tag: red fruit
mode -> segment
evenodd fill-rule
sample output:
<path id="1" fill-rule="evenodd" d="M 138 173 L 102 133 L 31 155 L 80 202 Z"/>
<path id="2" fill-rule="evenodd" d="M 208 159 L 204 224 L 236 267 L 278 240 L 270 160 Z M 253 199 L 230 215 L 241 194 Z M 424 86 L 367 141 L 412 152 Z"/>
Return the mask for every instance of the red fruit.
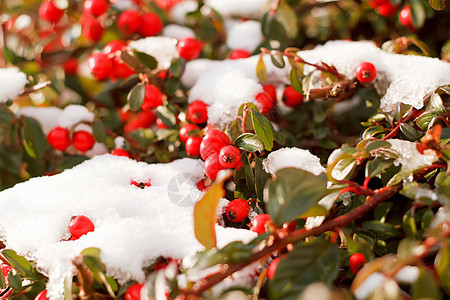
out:
<path id="1" fill-rule="evenodd" d="M 164 10 L 169 10 L 174 6 L 180 2 L 182 1 L 180 0 L 154 0 L 155 4 L 159 7 Z"/>
<path id="2" fill-rule="evenodd" d="M 197 124 L 201 124 L 206 122 L 208 118 L 208 113 L 207 109 L 208 105 L 202 101 L 200 100 L 196 100 L 189 104 L 187 112 L 188 112 L 188 118 L 193 122 Z"/>
<path id="3" fill-rule="evenodd" d="M 287 222 L 283 224 L 283 228 L 284 228 L 288 229 L 286 230 L 290 232 L 292 231 L 295 231 L 296 227 L 296 220 L 294 220 L 289 223 L 287 223 Z"/>
<path id="4" fill-rule="evenodd" d="M 74 133 L 72 137 L 72 142 L 75 148 L 81 152 L 85 152 L 92 148 L 95 143 L 95 139 L 91 133 L 83 130 L 79 130 Z"/>
<path id="5" fill-rule="evenodd" d="M 145 94 L 144 101 L 141 106 L 142 109 L 146 110 L 155 108 L 163 104 L 163 95 L 159 89 L 154 85 L 150 84 L 146 84 L 145 87 Z"/>
<path id="6" fill-rule="evenodd" d="M 219 139 L 220 141 L 226 145 L 230 144 L 231 143 L 227 135 L 222 131 L 218 129 L 214 128 L 210 128 L 205 132 L 204 139 L 204 140 L 215 139 Z"/>
<path id="7" fill-rule="evenodd" d="M 139 283 L 135 283 L 128 288 L 125 294 L 125 300 L 140 300 L 141 298 L 141 292 L 144 285 Z"/>
<path id="8" fill-rule="evenodd" d="M 234 60 L 237 59 L 247 58 L 251 56 L 251 55 L 248 51 L 240 49 L 235 49 L 237 50 L 233 50 L 230 55 L 230 59 Z"/>
<path id="9" fill-rule="evenodd" d="M 203 43 L 202 42 L 190 37 L 186 37 L 179 40 L 177 45 L 177 49 L 180 57 L 181 57 L 188 61 L 191 60 L 195 59 L 200 56 L 203 47 Z"/>
<path id="10" fill-rule="evenodd" d="M 138 31 L 141 25 L 142 19 L 141 21 L 141 16 L 139 12 L 134 10 L 127 10 L 123 12 L 119 15 L 118 21 L 118 25 L 119 29 L 127 35 L 131 35 Z"/>
<path id="11" fill-rule="evenodd" d="M 197 181 L 196 187 L 201 191 L 203 191 L 203 190 L 207 189 L 207 185 L 206 187 L 205 182 L 203 178 L 202 181 L 201 179 L 198 183 Z"/>
<path id="12" fill-rule="evenodd" d="M 227 135 L 223 132 L 214 128 L 210 128 L 206 133 L 200 146 L 200 153 L 201 157 L 205 160 L 211 155 L 216 153 L 218 154 L 222 148 L 230 144 L 230 141 Z"/>
<path id="13" fill-rule="evenodd" d="M 265 84 L 267 85 L 263 85 L 263 89 L 266 94 L 271 98 L 273 102 L 275 102 L 277 98 L 276 91 L 276 87 L 271 84 Z"/>
<path id="14" fill-rule="evenodd" d="M 355 253 L 350 257 L 349 261 L 349 265 L 352 272 L 356 275 L 366 262 L 365 256 L 363 254 L 359 253 Z"/>
<path id="15" fill-rule="evenodd" d="M 92 74 L 95 78 L 99 80 L 103 80 L 109 77 L 111 73 L 112 69 L 112 60 L 108 58 L 107 54 L 99 52 L 92 54 L 89 58 L 87 62 L 87 64 Z"/>
<path id="16" fill-rule="evenodd" d="M 157 261 L 154 266 L 154 268 L 156 271 L 164 269 L 173 261 L 173 259 L 169 257 L 160 257 Z"/>
<path id="17" fill-rule="evenodd" d="M 244 220 L 248 215 L 250 211 L 250 206 L 249 208 L 248 202 L 243 199 L 235 199 L 231 201 L 230 201 L 226 209 L 226 215 L 229 220 L 233 222 L 240 222 Z"/>
<path id="18" fill-rule="evenodd" d="M 284 91 L 282 99 L 285 105 L 291 107 L 296 107 L 303 103 L 303 94 L 299 93 L 291 86 L 287 86 Z"/>
<path id="19" fill-rule="evenodd" d="M 141 18 L 141 24 L 139 30 L 139 32 L 142 36 L 147 37 L 154 36 L 160 33 L 163 27 L 163 23 L 161 19 L 157 14 L 152 12 L 148 12 L 148 13 L 143 14 Z"/>
<path id="20" fill-rule="evenodd" d="M 255 232 L 259 235 L 265 232 L 266 230 L 265 226 L 269 221 L 270 223 L 271 219 L 270 215 L 266 214 L 259 214 L 251 220 L 250 226 L 250 230 L 254 231 Z"/>
<path id="21" fill-rule="evenodd" d="M 126 150 L 118 148 L 116 149 L 114 149 L 111 153 L 112 155 L 117 156 L 122 156 L 130 158 L 130 157 L 129 153 Z"/>
<path id="22" fill-rule="evenodd" d="M 215 153 L 211 155 L 205 160 L 204 167 L 206 175 L 212 180 L 215 180 L 219 171 L 223 169 L 219 161 L 219 158 L 217 153 Z"/>
<path id="23" fill-rule="evenodd" d="M 359 81 L 363 83 L 367 83 L 375 79 L 377 72 L 376 68 L 372 63 L 368 62 L 362 62 L 356 69 L 356 76 Z"/>
<path id="24" fill-rule="evenodd" d="M 241 154 L 239 150 L 239 149 L 234 146 L 230 145 L 222 147 L 222 148 L 219 153 L 219 161 L 223 168 L 230 169 L 234 168 L 238 166 L 241 160 Z"/>
<path id="25" fill-rule="evenodd" d="M 376 8 L 379 14 L 384 17 L 388 17 L 391 16 L 397 12 L 399 6 L 393 5 L 390 1 L 386 3 L 381 5 L 380 5 Z"/>
<path id="26" fill-rule="evenodd" d="M 64 72 L 69 75 L 74 75 L 77 73 L 78 65 L 78 60 L 75 58 L 70 58 L 63 63 Z"/>
<path id="27" fill-rule="evenodd" d="M 411 25 L 412 25 L 412 23 L 411 10 L 409 5 L 405 5 L 400 12 L 399 17 L 400 22 L 403 26 L 407 27 Z"/>
<path id="28" fill-rule="evenodd" d="M 108 10 L 109 6 L 109 2 L 106 0 L 85 0 L 83 7 L 84 14 L 85 13 L 90 14 L 97 17 L 103 14 Z"/>
<path id="29" fill-rule="evenodd" d="M 200 137 L 189 136 L 187 140 L 185 146 L 186 151 L 189 156 L 199 156 L 200 154 L 200 147 L 203 139 Z"/>
<path id="30" fill-rule="evenodd" d="M 128 133 L 138 129 L 141 128 L 147 128 L 154 124 L 157 118 L 156 113 L 150 110 L 143 110 L 139 111 L 136 118 L 134 119 L 129 120 L 129 121 L 124 127 L 124 132 Z"/>
<path id="31" fill-rule="evenodd" d="M 258 93 L 255 97 L 256 102 L 257 100 L 257 105 L 259 109 L 262 114 L 266 114 L 270 112 L 272 109 L 274 105 L 274 101 L 268 94 L 264 92 L 265 93 Z"/>
<path id="32" fill-rule="evenodd" d="M 8 273 L 13 269 L 12 266 L 6 264 L 1 261 L 0 262 L 0 268 L 4 278 L 5 278 L 6 284 L 8 284 Z"/>
<path id="33" fill-rule="evenodd" d="M 130 185 L 133 185 L 142 189 L 144 189 L 146 187 L 150 187 L 151 185 L 151 179 L 148 179 L 148 181 L 144 183 L 145 182 L 138 182 L 134 180 L 132 180 L 130 181 Z"/>
<path id="34" fill-rule="evenodd" d="M 54 5 L 53 0 L 47 0 L 42 3 L 39 9 L 38 13 L 41 19 L 42 19 L 54 24 L 58 23 L 61 18 L 62 18 L 64 14 L 64 10 L 61 9 Z"/>
<path id="35" fill-rule="evenodd" d="M 69 224 L 69 230 L 71 234 L 74 239 L 77 239 L 86 234 L 90 232 L 94 231 L 95 227 L 91 220 L 85 216 L 81 215 L 73 217 Z"/>
<path id="36" fill-rule="evenodd" d="M 113 58 L 112 62 L 113 66 L 113 77 L 118 78 L 125 79 L 134 74 L 135 74 L 135 72 L 129 65 L 122 61 L 121 57 L 118 55 Z"/>
<path id="37" fill-rule="evenodd" d="M 71 142 L 70 140 L 70 136 L 69 131 L 67 128 L 59 127 L 59 126 L 54 128 L 48 133 L 47 138 L 48 143 L 54 148 L 61 151 L 65 151 L 69 146 Z"/>
<path id="38" fill-rule="evenodd" d="M 99 20 L 89 15 L 84 15 L 81 22 L 82 24 L 82 31 L 81 33 L 82 37 L 89 41 L 96 42 L 100 40 L 103 34 L 104 30 L 104 29 Z"/>
<path id="39" fill-rule="evenodd" d="M 103 52 L 107 54 L 120 54 L 116 52 L 120 52 L 122 51 L 126 48 L 126 44 L 123 42 L 119 40 L 113 40 L 111 41 L 105 45 Z"/>
<path id="40" fill-rule="evenodd" d="M 168 125 L 164 124 L 164 122 L 159 118 L 157 118 L 156 121 L 157 127 L 160 129 L 169 129 L 170 127 Z"/>
<path id="41" fill-rule="evenodd" d="M 36 295 L 37 296 L 33 299 L 36 300 L 48 300 L 49 298 L 47 296 L 47 290 L 44 290 L 42 291 Z"/>
<path id="42" fill-rule="evenodd" d="M 270 280 L 271 279 L 274 277 L 278 263 L 279 263 L 280 259 L 279 257 L 278 257 L 274 259 L 269 266 L 267 276 Z"/>
<path id="43" fill-rule="evenodd" d="M 193 124 L 186 124 L 182 126 L 179 131 L 180 140 L 183 142 L 186 142 L 188 139 L 189 138 L 188 133 L 194 130 L 198 130 L 200 129 L 197 125 Z"/>
<path id="44" fill-rule="evenodd" d="M 369 0 L 368 3 L 371 8 L 375 8 L 388 2 L 390 1 L 388 0 Z"/>

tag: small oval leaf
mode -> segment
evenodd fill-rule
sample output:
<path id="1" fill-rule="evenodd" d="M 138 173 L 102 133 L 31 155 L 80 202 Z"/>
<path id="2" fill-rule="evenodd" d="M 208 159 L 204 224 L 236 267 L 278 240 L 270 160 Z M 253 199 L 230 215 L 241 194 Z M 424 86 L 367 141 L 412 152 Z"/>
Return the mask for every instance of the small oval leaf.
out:
<path id="1" fill-rule="evenodd" d="M 136 111 L 140 109 L 142 104 L 143 104 L 145 96 L 145 88 L 144 84 L 137 84 L 130 92 L 128 95 L 128 99 L 131 110 Z"/>
<path id="2" fill-rule="evenodd" d="M 249 133 L 246 133 L 241 135 L 236 139 L 235 144 L 237 147 L 246 151 L 253 152 L 260 151 L 261 153 L 264 149 L 264 144 L 263 142 L 257 135 Z"/>

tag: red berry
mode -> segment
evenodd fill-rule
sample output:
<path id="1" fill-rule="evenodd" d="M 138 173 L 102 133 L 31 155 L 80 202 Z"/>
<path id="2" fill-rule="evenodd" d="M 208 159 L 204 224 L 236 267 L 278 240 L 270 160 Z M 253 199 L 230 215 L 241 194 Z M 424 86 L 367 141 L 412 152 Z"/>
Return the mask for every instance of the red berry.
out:
<path id="1" fill-rule="evenodd" d="M 42 291 L 36 295 L 37 296 L 33 299 L 36 300 L 48 300 L 49 298 L 47 296 L 47 290 L 44 290 Z"/>
<path id="2" fill-rule="evenodd" d="M 188 133 L 194 130 L 198 130 L 200 129 L 197 125 L 193 124 L 185 124 L 180 128 L 179 133 L 180 139 L 181 141 L 186 143 L 186 142 L 188 139 L 189 138 Z"/>
<path id="3" fill-rule="evenodd" d="M 188 118 L 193 122 L 197 124 L 201 124 L 206 122 L 208 118 L 207 104 L 200 100 L 196 100 L 189 104 L 187 112 L 188 112 Z"/>
<path id="4" fill-rule="evenodd" d="M 103 14 L 108 10 L 109 6 L 109 2 L 106 0 L 85 0 L 83 7 L 84 14 L 85 13 L 87 13 L 97 17 Z"/>
<path id="5" fill-rule="evenodd" d="M 292 231 L 295 231 L 296 227 L 296 220 L 294 220 L 289 223 L 287 223 L 287 222 L 283 224 L 283 228 L 284 228 L 288 229 L 286 230 L 290 232 Z"/>
<path id="6" fill-rule="evenodd" d="M 277 98 L 276 91 L 276 87 L 271 84 L 265 84 L 267 85 L 263 85 L 263 89 L 266 94 L 271 98 L 273 102 L 275 102 Z"/>
<path id="7" fill-rule="evenodd" d="M 259 214 L 251 220 L 250 226 L 250 230 L 254 231 L 255 232 L 259 235 L 265 232 L 266 230 L 265 226 L 269 221 L 270 223 L 271 219 L 270 215 L 266 214 Z"/>
<path id="8" fill-rule="evenodd" d="M 134 74 L 135 74 L 135 72 L 129 65 L 122 61 L 121 57 L 119 56 L 115 56 L 112 61 L 113 69 L 113 77 L 118 78 L 125 79 Z"/>
<path id="9" fill-rule="evenodd" d="M 141 25 L 142 19 L 141 21 L 141 16 L 139 12 L 134 10 L 127 10 L 123 12 L 119 15 L 118 21 L 118 25 L 119 29 L 127 35 L 131 35 L 138 31 Z"/>
<path id="10" fill-rule="evenodd" d="M 103 52 L 107 54 L 119 54 L 116 52 L 121 52 L 126 48 L 126 44 L 123 42 L 119 40 L 115 40 L 111 41 L 105 45 Z"/>
<path id="11" fill-rule="evenodd" d="M 227 145 L 231 143 L 227 135 L 222 131 L 218 129 L 214 128 L 210 128 L 205 132 L 204 139 L 204 140 L 215 139 L 219 139 L 221 142 L 221 144 Z"/>
<path id="12" fill-rule="evenodd" d="M 249 208 L 248 202 L 243 199 L 235 199 L 231 201 L 230 201 L 226 209 L 226 215 L 229 220 L 233 222 L 240 222 L 244 220 L 248 215 L 250 211 L 250 206 Z"/>
<path id="13" fill-rule="evenodd" d="M 203 43 L 191 37 L 186 37 L 181 39 L 180 39 L 177 44 L 177 49 L 180 57 L 181 57 L 188 61 L 191 60 L 195 59 L 200 56 L 203 47 Z"/>
<path id="14" fill-rule="evenodd" d="M 96 42 L 100 40 L 103 34 L 104 30 L 104 29 L 99 20 L 94 17 L 90 15 L 84 15 L 81 22 L 82 26 L 82 34 L 81 32 L 82 37 L 89 41 Z"/>
<path id="15" fill-rule="evenodd" d="M 48 143 L 54 148 L 61 151 L 65 151 L 70 145 L 71 141 L 70 140 L 70 136 L 69 131 L 67 128 L 59 127 L 59 126 L 54 128 L 48 133 L 47 138 Z"/>
<path id="16" fill-rule="evenodd" d="M 388 17 L 391 16 L 397 12 L 398 8 L 398 6 L 397 5 L 393 5 L 390 1 L 386 3 L 381 5 L 380 5 L 376 8 L 379 14 L 384 17 Z"/>
<path id="17" fill-rule="evenodd" d="M 144 285 L 139 283 L 135 283 L 128 288 L 125 294 L 125 300 L 140 300 L 141 298 L 141 292 Z"/>
<path id="18" fill-rule="evenodd" d="M 161 19 L 157 14 L 152 12 L 148 12 L 148 13 L 143 14 L 141 18 L 141 24 L 139 30 L 139 32 L 142 36 L 147 37 L 154 36 L 160 33 L 163 27 L 163 23 Z"/>
<path id="19" fill-rule="evenodd" d="M 239 149 L 234 146 L 230 145 L 222 147 L 222 148 L 219 153 L 219 160 L 223 168 L 230 169 L 237 167 L 238 166 L 240 161 L 241 161 L 241 154 L 239 150 Z"/>
<path id="20" fill-rule="evenodd" d="M 354 274 L 357 274 L 362 267 L 363 267 L 366 262 L 365 256 L 363 254 L 359 253 L 355 253 L 350 257 L 349 261 L 349 265 L 351 270 Z"/>
<path id="21" fill-rule="evenodd" d="M 227 135 L 223 132 L 214 128 L 210 128 L 206 133 L 200 146 L 200 153 L 201 157 L 205 160 L 211 155 L 216 153 L 218 154 L 222 148 L 230 144 L 230 141 Z"/>
<path id="22" fill-rule="evenodd" d="M 151 179 L 148 179 L 148 181 L 144 183 L 145 182 L 138 182 L 134 180 L 132 180 L 130 181 L 130 185 L 133 185 L 142 189 L 144 189 L 146 187 L 150 187 L 151 185 Z"/>
<path id="23" fill-rule="evenodd" d="M 64 10 L 61 9 L 54 5 L 53 0 L 47 0 L 42 3 L 39 9 L 38 13 L 41 19 L 42 19 L 54 24 L 58 23 L 61 18 L 62 18 L 64 14 Z"/>
<path id="24" fill-rule="evenodd" d="M 198 181 L 196 185 L 197 188 L 201 191 L 202 191 L 208 188 L 207 187 L 205 184 L 205 180 L 203 179 L 199 181 Z"/>
<path id="25" fill-rule="evenodd" d="M 92 74 L 96 79 L 101 80 L 108 78 L 110 76 L 112 69 L 112 60 L 108 58 L 107 54 L 99 52 L 92 54 L 89 58 L 87 62 L 88 66 L 90 69 Z"/>
<path id="26" fill-rule="evenodd" d="M 291 107 L 296 107 L 303 103 L 303 94 L 299 93 L 291 86 L 287 86 L 284 91 L 282 99 L 285 105 Z"/>
<path id="27" fill-rule="evenodd" d="M 169 257 L 160 257 L 157 261 L 154 266 L 154 268 L 156 271 L 164 269 L 173 261 L 173 259 Z"/>
<path id="28" fill-rule="evenodd" d="M 3 275 L 5 279 L 7 285 L 8 283 L 8 273 L 13 269 L 12 266 L 8 265 L 4 263 L 2 262 L 4 261 L 0 261 L 0 268 Z"/>
<path id="29" fill-rule="evenodd" d="M 127 124 L 124 127 L 124 132 L 128 133 L 138 129 L 141 128 L 147 128 L 154 124 L 157 118 L 156 113 L 151 110 L 143 110 L 139 111 L 136 118 L 134 119 L 129 120 Z"/>
<path id="30" fill-rule="evenodd" d="M 223 169 L 219 161 L 219 158 L 217 153 L 215 153 L 211 155 L 205 160 L 204 167 L 206 175 L 212 180 L 215 180 L 219 171 Z"/>
<path id="31" fill-rule="evenodd" d="M 129 153 L 126 150 L 118 148 L 116 149 L 114 149 L 111 153 L 112 155 L 117 156 L 122 156 L 130 158 L 130 157 Z"/>
<path id="32" fill-rule="evenodd" d="M 409 5 L 405 5 L 401 11 L 400 10 L 399 19 L 401 24 L 406 27 L 407 27 L 413 24 L 412 23 L 411 10 Z"/>
<path id="33" fill-rule="evenodd" d="M 150 84 L 146 84 L 145 87 L 145 94 L 144 101 L 141 106 L 142 109 L 146 110 L 155 108 L 163 104 L 163 95 L 159 89 L 154 85 Z"/>
<path id="34" fill-rule="evenodd" d="M 69 230 L 71 234 L 74 239 L 77 239 L 86 234 L 90 232 L 94 231 L 95 227 L 91 220 L 85 216 L 81 215 L 80 216 L 76 216 L 71 219 L 69 226 Z"/>
<path id="35" fill-rule="evenodd" d="M 91 133 L 83 130 L 79 130 L 74 133 L 72 137 L 72 142 L 75 148 L 81 152 L 85 152 L 92 148 L 95 143 L 95 139 Z"/>
<path id="36" fill-rule="evenodd" d="M 248 51 L 240 49 L 235 49 L 237 50 L 233 50 L 230 55 L 230 59 L 234 60 L 237 59 L 247 58 L 251 56 L 251 55 Z"/>
<path id="37" fill-rule="evenodd" d="M 187 140 L 185 146 L 186 151 L 189 156 L 199 156 L 200 154 L 200 147 L 203 139 L 200 137 L 189 136 Z"/>
<path id="38" fill-rule="evenodd" d="M 156 121 L 157 127 L 160 129 L 169 129 L 170 127 L 163 122 L 160 118 L 157 118 Z"/>
<path id="39" fill-rule="evenodd" d="M 369 0 L 368 3 L 371 8 L 377 8 L 377 7 L 386 3 L 390 1 L 388 0 Z"/>
<path id="40" fill-rule="evenodd" d="M 256 102 L 257 100 L 257 105 L 259 109 L 262 114 L 266 114 L 270 112 L 272 109 L 274 105 L 274 101 L 268 94 L 264 92 L 265 93 L 258 93 L 255 97 Z"/>
<path id="41" fill-rule="evenodd" d="M 278 263 L 279 263 L 280 259 L 279 257 L 278 257 L 274 259 L 269 266 L 267 276 L 270 280 L 271 279 L 274 277 Z"/>
<path id="42" fill-rule="evenodd" d="M 363 83 L 367 83 L 375 79 L 377 72 L 376 68 L 372 63 L 368 62 L 362 62 L 356 69 L 356 76 L 359 81 Z"/>
<path id="43" fill-rule="evenodd" d="M 69 75 L 74 75 L 77 73 L 78 65 L 78 60 L 75 58 L 70 58 L 63 63 L 64 72 Z"/>

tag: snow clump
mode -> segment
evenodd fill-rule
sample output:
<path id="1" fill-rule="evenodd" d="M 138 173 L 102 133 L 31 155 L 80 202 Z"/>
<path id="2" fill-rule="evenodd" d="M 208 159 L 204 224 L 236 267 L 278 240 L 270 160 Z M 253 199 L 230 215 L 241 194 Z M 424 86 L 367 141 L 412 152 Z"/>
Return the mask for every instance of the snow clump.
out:
<path id="1" fill-rule="evenodd" d="M 307 171 L 317 176 L 324 172 L 325 172 L 325 168 L 320 164 L 320 159 L 316 156 L 310 153 L 310 151 L 308 150 L 293 147 L 291 148 L 282 148 L 270 153 L 267 158 L 263 162 L 263 166 L 266 172 L 271 174 L 275 174 L 279 170 L 285 168 L 292 167 L 303 170 Z"/>
<path id="2" fill-rule="evenodd" d="M 19 71 L 19 69 L 12 67 L 14 68 L 0 68 L 0 103 L 3 103 L 9 100 L 12 100 L 18 96 L 23 92 L 24 88 L 28 81 L 25 74 Z"/>

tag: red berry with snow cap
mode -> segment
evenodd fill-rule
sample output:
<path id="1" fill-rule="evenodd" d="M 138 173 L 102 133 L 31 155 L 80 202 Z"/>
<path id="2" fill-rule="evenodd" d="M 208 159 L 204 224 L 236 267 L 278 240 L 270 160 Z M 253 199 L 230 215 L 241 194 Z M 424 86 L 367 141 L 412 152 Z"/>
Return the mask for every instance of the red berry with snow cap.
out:
<path id="1" fill-rule="evenodd" d="M 72 218 L 69 225 L 69 230 L 71 234 L 74 239 L 77 239 L 86 234 L 95 230 L 95 227 L 93 223 L 90 219 L 83 215 L 79 215 Z"/>
<path id="2" fill-rule="evenodd" d="M 144 285 L 139 283 L 135 283 L 128 288 L 125 294 L 125 300 L 139 300 L 141 299 L 141 295 L 142 289 L 144 286 Z"/>
<path id="3" fill-rule="evenodd" d="M 197 124 L 201 124 L 206 122 L 208 119 L 208 112 L 207 108 L 208 106 L 207 104 L 200 100 L 196 100 L 189 104 L 187 112 L 188 114 L 188 118 L 193 122 Z"/>
<path id="4" fill-rule="evenodd" d="M 255 97 L 256 103 L 257 101 L 257 106 L 262 114 L 267 114 L 271 111 L 273 107 L 275 102 L 268 94 L 264 92 L 265 93 L 258 93 Z"/>
<path id="5" fill-rule="evenodd" d="M 200 129 L 197 125 L 193 124 L 186 124 L 182 126 L 179 131 L 179 135 L 182 142 L 186 142 L 188 139 L 189 138 L 188 133 L 194 130 L 198 130 Z"/>
<path id="6" fill-rule="evenodd" d="M 87 64 L 92 74 L 95 78 L 99 80 L 103 80 L 109 77 L 111 73 L 112 69 L 112 62 L 110 58 L 104 53 L 98 52 L 93 54 L 88 58 Z"/>
<path id="7" fill-rule="evenodd" d="M 96 17 L 97 17 L 103 14 L 108 10 L 109 6 L 109 2 L 106 0 L 85 0 L 85 1 L 83 5 L 83 9 L 84 13 L 90 14 Z"/>
<path id="8" fill-rule="evenodd" d="M 150 84 L 146 84 L 145 87 L 145 94 L 144 101 L 141 106 L 142 109 L 146 110 L 155 108 L 163 104 L 163 95 L 159 89 L 154 85 Z"/>
<path id="9" fill-rule="evenodd" d="M 40 18 L 54 24 L 58 23 L 61 18 L 62 18 L 64 14 L 64 10 L 63 10 L 59 8 L 55 5 L 53 0 L 47 0 L 42 3 L 39 9 L 38 13 Z"/>
<path id="10" fill-rule="evenodd" d="M 130 157 L 129 153 L 126 150 L 118 148 L 116 149 L 114 149 L 111 153 L 112 155 L 117 156 L 121 156 L 130 158 Z"/>
<path id="11" fill-rule="evenodd" d="M 361 62 L 356 69 L 356 76 L 359 81 L 363 83 L 367 83 L 370 82 L 375 79 L 377 72 L 376 68 L 372 63 L 368 62 Z"/>
<path id="12" fill-rule="evenodd" d="M 217 153 L 215 153 L 211 155 L 205 160 L 204 167 L 206 175 L 212 180 L 215 180 L 219 171 L 223 169 L 219 161 L 219 158 Z"/>
<path id="13" fill-rule="evenodd" d="M 187 140 L 185 146 L 186 151 L 189 156 L 199 156 L 200 154 L 200 147 L 203 139 L 201 137 L 189 136 Z"/>
<path id="14" fill-rule="evenodd" d="M 219 160 L 223 168 L 229 169 L 236 168 L 239 164 L 241 160 L 241 155 L 239 150 L 237 147 L 230 145 L 222 147 L 222 148 L 219 153 Z"/>
<path id="15" fill-rule="evenodd" d="M 361 253 L 355 253 L 350 257 L 349 261 L 349 265 L 352 272 L 356 275 L 366 262 L 365 256 Z"/>
<path id="16" fill-rule="evenodd" d="M 105 45 L 103 52 L 107 54 L 115 54 L 122 51 L 126 48 L 126 44 L 123 42 L 119 40 L 114 40 L 112 41 L 111 41 Z"/>
<path id="17" fill-rule="evenodd" d="M 259 214 L 251 220 L 250 226 L 250 230 L 254 231 L 255 232 L 259 235 L 265 232 L 266 230 L 266 224 L 271 221 L 271 219 L 270 215 L 266 214 Z"/>
<path id="18" fill-rule="evenodd" d="M 135 10 L 127 10 L 123 12 L 119 15 L 118 21 L 118 25 L 119 29 L 127 35 L 131 35 L 135 33 L 139 30 L 142 21 L 141 16 L 139 12 Z"/>
<path id="19" fill-rule="evenodd" d="M 75 148 L 81 152 L 85 152 L 92 148 L 95 143 L 95 140 L 92 134 L 92 133 L 83 130 L 79 130 L 74 133 L 72 137 L 72 142 Z"/>
<path id="20" fill-rule="evenodd" d="M 70 136 L 69 131 L 67 128 L 59 127 L 59 126 L 54 128 L 48 133 L 47 138 L 48 143 L 54 148 L 61 151 L 65 151 L 70 145 L 71 141 L 70 140 Z"/>
<path id="21" fill-rule="evenodd" d="M 143 14 L 141 18 L 141 22 L 139 30 L 139 32 L 142 36 L 147 37 L 154 36 L 160 33 L 163 28 L 163 23 L 161 19 L 156 13 L 152 12 L 148 12 L 148 13 Z"/>
<path id="22" fill-rule="evenodd" d="M 285 105 L 291 107 L 296 107 L 303 103 L 303 94 L 299 93 L 291 86 L 287 86 L 284 91 L 282 99 Z"/>
<path id="23" fill-rule="evenodd" d="M 235 199 L 231 201 L 230 201 L 226 209 L 226 216 L 230 221 L 235 222 L 240 222 L 244 220 L 248 215 L 250 211 L 250 206 L 249 208 L 248 202 L 243 199 Z"/>
<path id="24" fill-rule="evenodd" d="M 177 44 L 177 50 L 179 54 L 179 56 L 183 58 L 188 61 L 191 60 L 195 59 L 200 56 L 203 47 L 203 43 L 191 37 L 187 37 L 180 39 Z"/>

